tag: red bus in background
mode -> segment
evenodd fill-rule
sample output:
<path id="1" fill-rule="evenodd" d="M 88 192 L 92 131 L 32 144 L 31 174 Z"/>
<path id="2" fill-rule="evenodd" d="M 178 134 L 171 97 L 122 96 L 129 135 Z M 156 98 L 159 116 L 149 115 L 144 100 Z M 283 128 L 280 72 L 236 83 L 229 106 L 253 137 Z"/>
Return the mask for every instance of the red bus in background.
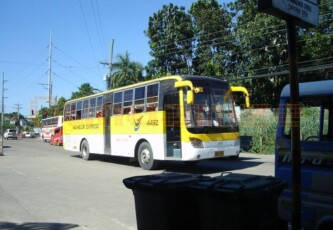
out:
<path id="1" fill-rule="evenodd" d="M 60 127 L 55 128 L 54 132 L 54 136 L 53 134 L 50 140 L 50 144 L 52 145 L 56 145 L 61 146 L 63 145 L 63 130 L 62 126 Z"/>
<path id="2" fill-rule="evenodd" d="M 63 118 L 63 116 L 54 116 L 56 117 L 51 117 L 42 119 L 41 122 L 41 138 L 44 142 L 49 141 L 54 134 L 55 129 L 62 126 Z"/>

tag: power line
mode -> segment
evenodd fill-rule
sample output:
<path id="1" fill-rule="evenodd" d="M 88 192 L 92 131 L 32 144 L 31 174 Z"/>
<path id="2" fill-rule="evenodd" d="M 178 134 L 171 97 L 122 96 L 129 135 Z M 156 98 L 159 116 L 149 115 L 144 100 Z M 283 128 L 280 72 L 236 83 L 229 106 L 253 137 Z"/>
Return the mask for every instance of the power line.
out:
<path id="1" fill-rule="evenodd" d="M 56 46 L 54 46 L 55 49 L 70 59 L 74 61 L 80 65 L 81 66 L 88 70 L 91 70 L 89 71 L 96 73 L 94 74 L 99 74 L 92 69 L 92 68 L 87 66 L 76 59 L 74 58 L 70 55 L 66 53 L 58 47 Z M 63 67 L 65 67 L 64 64 Z"/>
<path id="2" fill-rule="evenodd" d="M 101 31 L 102 39 L 102 43 L 103 49 L 105 53 L 104 54 L 106 58 L 107 55 L 105 44 L 106 44 L 104 37 L 105 38 L 102 25 L 101 21 L 99 3 L 98 5 L 98 0 L 94 1 L 96 2 L 96 6 L 97 12 L 98 17 L 99 27 Z"/>
<path id="3" fill-rule="evenodd" d="M 268 73 L 267 74 L 255 75 L 250 77 L 246 77 L 229 79 L 228 81 L 235 81 L 253 79 L 263 78 L 272 77 L 285 75 L 289 75 L 289 70 L 283 70 L 283 71 Z M 312 66 L 308 67 L 300 68 L 298 70 L 299 73 L 303 73 L 312 71 L 329 69 L 333 68 L 333 63 L 328 63 L 330 64 Z M 229 76 L 228 74 L 227 76 Z"/>
<path id="4" fill-rule="evenodd" d="M 94 17 L 94 21 L 96 29 L 99 42 L 102 55 L 105 52 L 105 47 L 103 42 L 102 44 L 101 35 L 101 31 L 100 33 L 101 27 L 97 26 L 102 24 L 101 23 L 99 20 L 99 24 L 98 24 L 96 15 L 95 8 L 93 2 L 93 0 L 90 0 L 90 1 L 92 8 Z M 100 17 L 98 18 L 100 19 Z M 103 51 L 104 49 L 104 52 Z"/>
<path id="5" fill-rule="evenodd" d="M 97 61 L 96 57 L 92 43 L 91 37 L 88 27 L 85 15 L 83 9 L 81 0 L 79 0 L 80 7 L 83 18 L 84 23 L 87 34 L 88 35 L 89 43 L 91 50 L 91 51 L 96 62 L 97 63 L 96 59 Z"/>

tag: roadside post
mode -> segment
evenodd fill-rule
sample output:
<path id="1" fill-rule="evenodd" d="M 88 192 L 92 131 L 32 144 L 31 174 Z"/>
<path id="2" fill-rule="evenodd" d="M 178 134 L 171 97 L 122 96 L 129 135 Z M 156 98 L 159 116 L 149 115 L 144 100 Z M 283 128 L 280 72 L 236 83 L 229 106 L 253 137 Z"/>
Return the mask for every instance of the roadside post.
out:
<path id="1" fill-rule="evenodd" d="M 290 92 L 291 106 L 291 136 L 292 168 L 292 230 L 301 230 L 301 168 L 300 135 L 300 116 L 299 93 L 299 85 L 298 66 L 297 43 L 296 39 L 297 31 L 296 26 L 300 26 L 306 28 L 315 27 L 318 23 L 319 10 L 318 5 L 318 0 L 258 0 L 258 8 L 259 12 L 263 12 L 269 14 L 286 21 L 287 25 L 288 43 L 289 69 Z"/>
<path id="2" fill-rule="evenodd" d="M 3 136 L 1 133 L 0 142 L 0 156 L 4 156 L 3 151 Z"/>
<path id="3" fill-rule="evenodd" d="M 5 81 L 4 78 L 4 74 L 3 72 L 2 87 L 2 100 L 1 117 L 1 128 L 0 133 L 1 131 L 0 146 L 0 156 L 4 156 L 3 151 L 3 134 L 4 118 L 4 89 L 5 91 L 4 86 Z"/>

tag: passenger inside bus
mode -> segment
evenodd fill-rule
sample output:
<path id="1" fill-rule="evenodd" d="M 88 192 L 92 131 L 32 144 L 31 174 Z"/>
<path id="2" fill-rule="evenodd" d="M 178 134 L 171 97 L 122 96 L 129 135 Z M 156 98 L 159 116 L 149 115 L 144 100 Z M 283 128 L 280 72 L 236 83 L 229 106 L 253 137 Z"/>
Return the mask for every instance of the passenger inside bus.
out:
<path id="1" fill-rule="evenodd" d="M 134 112 L 137 113 L 142 113 L 144 110 L 144 105 L 142 104 L 138 105 L 135 105 L 135 109 Z"/>
<path id="2" fill-rule="evenodd" d="M 77 111 L 76 114 L 76 119 L 79 120 L 81 119 L 81 111 Z"/>
<path id="3" fill-rule="evenodd" d="M 97 118 L 102 117 L 102 112 L 100 111 L 99 110 L 96 114 L 96 116 Z"/>
<path id="4" fill-rule="evenodd" d="M 151 103 L 147 104 L 147 112 L 154 111 L 158 111 L 157 103 Z"/>

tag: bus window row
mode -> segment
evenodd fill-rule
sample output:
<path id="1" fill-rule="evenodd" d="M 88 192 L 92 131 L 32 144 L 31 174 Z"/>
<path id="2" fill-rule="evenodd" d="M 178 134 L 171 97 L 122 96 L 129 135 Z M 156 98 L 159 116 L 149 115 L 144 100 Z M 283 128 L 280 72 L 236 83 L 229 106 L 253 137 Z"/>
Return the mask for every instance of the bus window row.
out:
<path id="1" fill-rule="evenodd" d="M 158 104 L 159 84 L 153 84 L 151 85 L 138 87 L 133 89 L 130 89 L 114 93 L 113 102 L 113 115 L 127 114 L 142 113 L 142 112 L 157 111 L 158 109 Z"/>
<path id="2" fill-rule="evenodd" d="M 95 97 L 88 99 L 83 100 L 70 103 L 71 104 L 66 104 L 65 109 L 65 120 L 78 120 L 82 119 L 93 118 L 102 116 L 102 113 L 103 97 L 101 96 L 97 97 Z"/>
<path id="3" fill-rule="evenodd" d="M 143 86 L 113 93 L 113 102 L 111 108 L 112 112 L 108 114 L 117 115 L 124 114 L 143 113 L 141 112 L 158 111 L 158 104 L 159 84 L 157 83 L 151 85 Z M 66 104 L 65 109 L 65 120 L 76 120 L 92 118 L 99 117 L 103 117 L 103 96 L 99 96 Z"/>

